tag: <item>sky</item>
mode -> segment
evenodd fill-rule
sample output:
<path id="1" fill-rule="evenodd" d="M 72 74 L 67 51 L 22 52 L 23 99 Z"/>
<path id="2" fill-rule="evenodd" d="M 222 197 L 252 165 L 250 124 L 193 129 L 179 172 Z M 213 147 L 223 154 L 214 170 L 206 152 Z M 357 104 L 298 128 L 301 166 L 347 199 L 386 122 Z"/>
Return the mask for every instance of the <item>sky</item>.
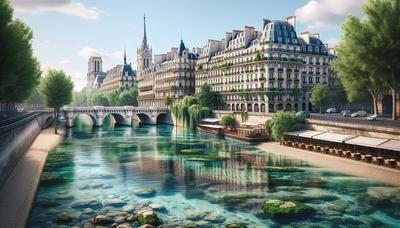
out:
<path id="1" fill-rule="evenodd" d="M 168 52 L 171 47 L 178 47 L 181 37 L 188 48 L 201 47 L 206 44 L 208 39 L 219 39 L 224 38 L 226 32 L 236 29 L 243 29 L 245 25 L 254 26 L 257 30 L 261 30 L 262 19 L 282 19 L 294 15 L 297 19 L 297 31 L 299 35 L 302 31 L 320 32 L 322 41 L 328 43 L 331 47 L 337 45 L 341 36 L 341 25 L 349 14 L 362 17 L 362 9 L 368 0 L 227 0 L 81 0 L 10 0 L 14 8 L 14 18 L 21 19 L 32 28 L 34 35 L 33 45 L 34 53 L 38 58 L 44 73 L 49 69 L 54 68 L 62 69 L 72 77 L 76 91 L 80 90 L 86 85 L 87 62 L 91 55 L 100 55 L 103 59 L 103 72 L 123 62 L 124 47 L 126 47 L 127 59 L 135 68 L 136 62 L 136 49 L 141 43 L 143 35 L 143 15 L 146 14 L 147 39 L 153 50 L 153 54 Z"/>

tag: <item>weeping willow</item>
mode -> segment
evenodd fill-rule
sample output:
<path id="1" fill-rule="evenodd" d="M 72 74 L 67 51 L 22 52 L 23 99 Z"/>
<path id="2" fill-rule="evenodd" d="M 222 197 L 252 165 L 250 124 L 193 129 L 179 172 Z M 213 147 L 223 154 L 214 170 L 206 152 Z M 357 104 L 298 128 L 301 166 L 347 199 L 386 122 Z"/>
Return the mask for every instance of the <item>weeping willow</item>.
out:
<path id="1" fill-rule="evenodd" d="M 208 117 L 210 115 L 211 111 L 209 108 L 202 106 L 198 104 L 198 98 L 193 96 L 186 96 L 186 97 L 171 108 L 172 113 L 176 119 L 177 123 L 179 123 L 186 127 L 188 127 L 191 129 L 195 129 L 196 126 L 200 119 Z"/>

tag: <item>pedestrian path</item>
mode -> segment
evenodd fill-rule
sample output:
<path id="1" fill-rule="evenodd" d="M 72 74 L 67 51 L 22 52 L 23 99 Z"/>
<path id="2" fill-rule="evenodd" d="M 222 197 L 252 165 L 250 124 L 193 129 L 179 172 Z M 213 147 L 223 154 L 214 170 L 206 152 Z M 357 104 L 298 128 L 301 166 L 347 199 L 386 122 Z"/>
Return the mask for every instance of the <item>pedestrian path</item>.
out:
<path id="1" fill-rule="evenodd" d="M 0 190 L 0 209 L 1 227 L 5 227 L 9 228 L 16 227 L 25 227 L 36 192 L 39 185 L 40 177 L 49 152 L 57 146 L 62 141 L 64 133 L 61 129 L 56 136 L 53 129 L 47 129 L 42 131 L 32 144 L 30 148 L 17 164 L 16 166 Z"/>

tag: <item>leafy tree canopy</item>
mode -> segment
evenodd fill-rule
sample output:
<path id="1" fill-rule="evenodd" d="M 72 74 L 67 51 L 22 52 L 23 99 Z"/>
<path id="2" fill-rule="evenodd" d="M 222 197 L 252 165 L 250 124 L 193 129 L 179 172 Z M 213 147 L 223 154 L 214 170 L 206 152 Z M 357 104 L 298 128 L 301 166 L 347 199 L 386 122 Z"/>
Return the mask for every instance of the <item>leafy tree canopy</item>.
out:
<path id="1" fill-rule="evenodd" d="M 0 52 L 2 57 L 0 61 L 0 102 L 7 103 L 21 102 L 28 98 L 32 93 L 35 87 L 39 83 L 39 79 L 41 74 L 39 62 L 33 55 L 32 46 L 32 42 L 33 34 L 30 28 L 21 21 L 12 19 L 13 15 L 13 11 L 8 0 L 1 0 L 0 4 Z"/>

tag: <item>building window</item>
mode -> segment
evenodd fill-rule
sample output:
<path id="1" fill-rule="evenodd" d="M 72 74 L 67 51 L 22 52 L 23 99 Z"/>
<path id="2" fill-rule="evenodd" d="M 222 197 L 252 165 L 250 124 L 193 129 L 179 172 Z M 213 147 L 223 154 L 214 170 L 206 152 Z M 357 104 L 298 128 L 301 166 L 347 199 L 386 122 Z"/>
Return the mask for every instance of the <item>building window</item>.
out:
<path id="1" fill-rule="evenodd" d="M 320 77 L 316 77 L 316 83 L 320 83 Z"/>
<path id="2" fill-rule="evenodd" d="M 312 77 L 309 77 L 309 84 L 313 84 L 313 80 Z"/>

